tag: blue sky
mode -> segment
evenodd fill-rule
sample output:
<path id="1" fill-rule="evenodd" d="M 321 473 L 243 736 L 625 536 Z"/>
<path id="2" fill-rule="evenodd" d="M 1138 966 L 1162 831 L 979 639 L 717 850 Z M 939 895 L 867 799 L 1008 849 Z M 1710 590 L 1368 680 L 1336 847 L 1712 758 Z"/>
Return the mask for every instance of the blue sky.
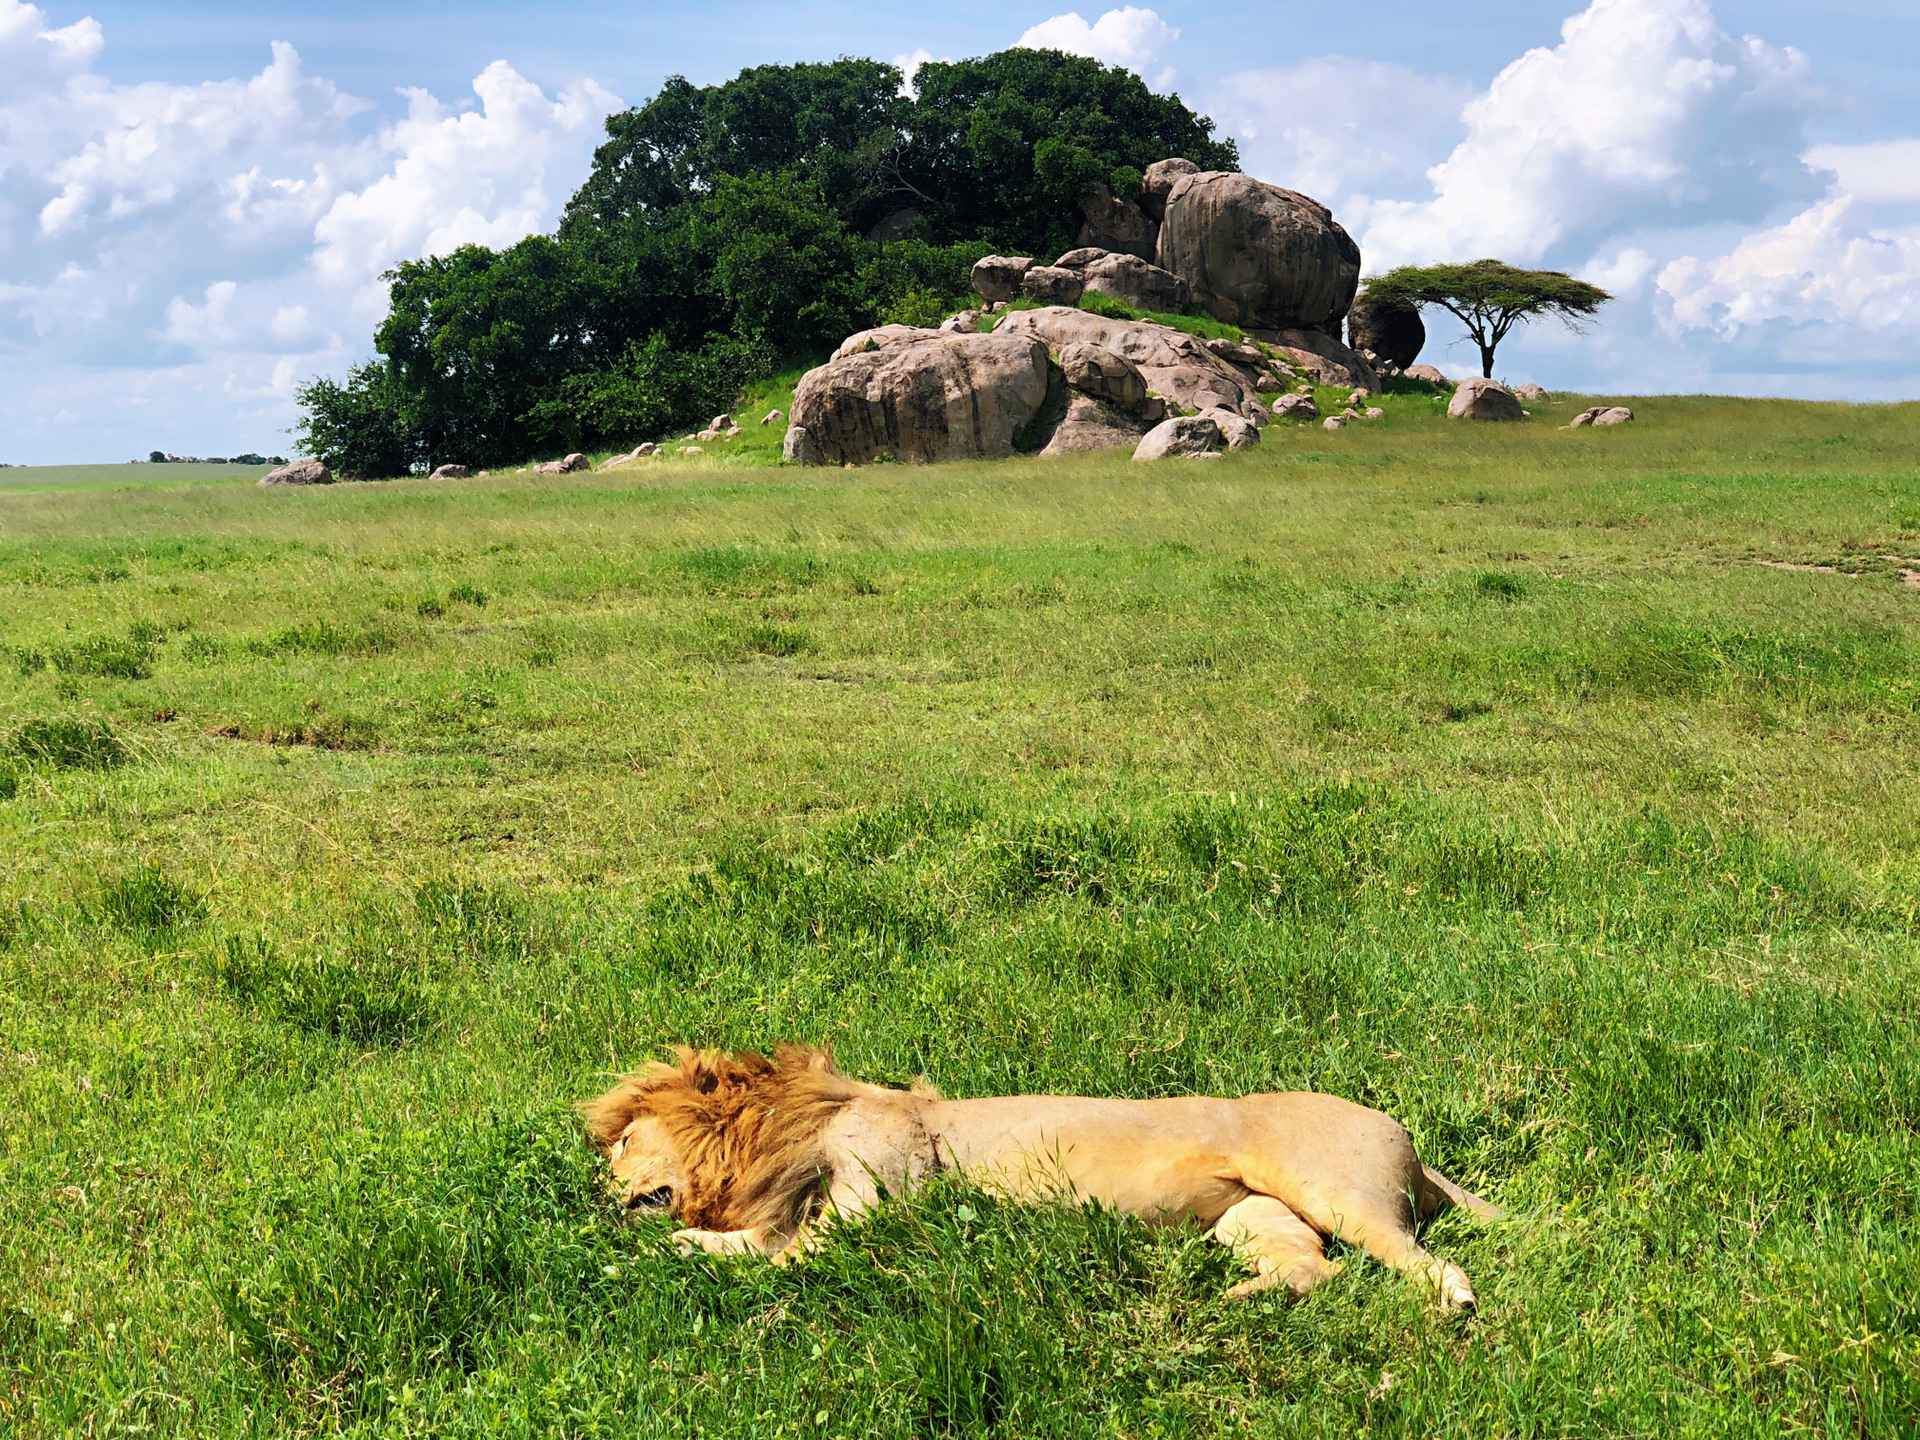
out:
<path id="1" fill-rule="evenodd" d="M 1322 5 L 925 5 L 500 3 L 68 3 L 0 0 L 0 461 L 44 462 L 286 449 L 294 384 L 362 359 L 383 298 L 377 275 L 398 259 L 470 241 L 501 244 L 548 225 L 582 174 L 606 113 L 643 100 L 672 72 L 712 82 L 751 64 L 849 54 L 959 58 L 1027 40 L 1123 62 L 1217 118 L 1254 174 L 1323 198 L 1362 243 L 1369 265 L 1493 254 L 1597 277 L 1622 297 L 1586 337 L 1538 330 L 1502 352 L 1511 379 L 1626 393 L 1703 390 L 1868 399 L 1920 397 L 1920 42 L 1920 0 L 1598 0 L 1378 3 L 1361 15 Z M 1463 372 L 1472 359 L 1439 325 L 1426 358 Z"/>

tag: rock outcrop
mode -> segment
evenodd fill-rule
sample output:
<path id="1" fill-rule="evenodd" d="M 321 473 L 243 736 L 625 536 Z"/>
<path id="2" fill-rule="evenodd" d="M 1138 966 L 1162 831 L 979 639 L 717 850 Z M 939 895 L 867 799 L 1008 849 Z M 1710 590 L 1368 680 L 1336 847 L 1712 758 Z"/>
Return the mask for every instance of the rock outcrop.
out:
<path id="1" fill-rule="evenodd" d="M 1112 320 L 1084 311 L 1059 307 L 1011 311 L 998 321 L 993 334 L 1037 336 L 1049 350 L 1058 351 L 1076 342 L 1088 342 L 1123 356 L 1140 370 L 1150 390 L 1171 404 L 1195 412 L 1218 407 L 1259 424 L 1268 417 L 1254 384 L 1246 375 L 1213 353 L 1201 339 L 1153 322 Z"/>
<path id="2" fill-rule="evenodd" d="M 1249 335 L 1281 352 L 1292 362 L 1309 373 L 1317 384 L 1350 388 L 1358 387 L 1376 392 L 1381 389 L 1381 380 L 1369 363 L 1337 339 L 1318 331 L 1293 329 L 1283 330 L 1249 329 Z"/>
<path id="3" fill-rule="evenodd" d="M 533 473 L 537 475 L 550 475 L 570 473 L 589 470 L 592 464 L 586 455 L 576 452 L 568 455 L 559 460 L 541 463 L 533 467 Z"/>
<path id="4" fill-rule="evenodd" d="M 1448 418 L 1491 421 L 1518 421 L 1525 417 L 1520 400 L 1509 390 L 1490 379 L 1472 378 L 1460 382 L 1448 407 Z"/>
<path id="5" fill-rule="evenodd" d="M 1323 204 L 1237 172 L 1197 172 L 1181 175 L 1169 189 L 1158 240 L 1157 265 L 1189 281 L 1197 303 L 1218 319 L 1250 329 L 1337 331 L 1353 301 L 1360 273 L 1359 248 Z"/>
<path id="6" fill-rule="evenodd" d="M 262 486 L 332 484 L 335 478 L 329 469 L 322 462 L 312 459 L 302 459 L 283 465 L 263 475 L 257 483 Z"/>
<path id="7" fill-rule="evenodd" d="M 1165 417 L 1165 402 L 1151 393 L 1140 369 L 1124 356 L 1104 346 L 1081 340 L 1061 346 L 1056 357 L 1057 370 L 1070 392 L 1066 409 L 1041 452 L 1048 455 L 1133 446 L 1149 429 Z"/>
<path id="8" fill-rule="evenodd" d="M 471 477 L 472 472 L 468 466 L 456 464 L 444 464 L 433 469 L 428 478 L 435 480 L 462 479 Z"/>
<path id="9" fill-rule="evenodd" d="M 1033 267 L 1035 261 L 1029 257 L 1009 257 L 990 255 L 976 262 L 971 271 L 971 282 L 974 292 L 989 303 L 1004 303 L 1019 294 L 1022 280 L 1027 270 Z"/>
<path id="10" fill-rule="evenodd" d="M 1445 387 L 1452 388 L 1454 383 L 1438 368 L 1430 365 L 1416 364 L 1405 368 L 1406 377 Z"/>
<path id="11" fill-rule="evenodd" d="M 1084 219 L 1079 238 L 1079 245 L 1132 255 L 1150 262 L 1156 257 L 1158 226 L 1137 204 L 1114 196 L 1107 185 L 1096 184 L 1080 204 Z"/>
<path id="12" fill-rule="evenodd" d="M 1353 302 L 1347 316 L 1348 345 L 1357 353 L 1370 352 L 1381 360 L 1402 370 L 1413 365 L 1425 343 L 1426 331 L 1419 309 L 1413 306 L 1373 299 L 1363 291 Z"/>
<path id="13" fill-rule="evenodd" d="M 910 463 L 1011 456 L 1017 439 L 1038 414 L 1048 395 L 1048 347 L 1032 333 L 959 334 L 894 326 L 848 338 L 830 361 L 805 375 L 796 390 L 785 450 L 788 458 L 804 464 L 863 464 L 885 455 Z"/>

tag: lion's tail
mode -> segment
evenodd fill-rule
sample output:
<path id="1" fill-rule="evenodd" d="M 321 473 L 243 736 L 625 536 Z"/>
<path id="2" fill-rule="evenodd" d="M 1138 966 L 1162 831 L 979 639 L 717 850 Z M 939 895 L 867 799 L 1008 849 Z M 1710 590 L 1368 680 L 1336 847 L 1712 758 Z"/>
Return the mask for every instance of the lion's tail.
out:
<path id="1" fill-rule="evenodd" d="M 1506 1212 L 1496 1205 L 1454 1183 L 1432 1167 L 1423 1164 L 1421 1168 L 1424 1185 L 1419 1207 L 1422 1217 L 1429 1217 L 1450 1205 L 1462 1207 L 1475 1221 L 1492 1222 L 1506 1219 Z"/>

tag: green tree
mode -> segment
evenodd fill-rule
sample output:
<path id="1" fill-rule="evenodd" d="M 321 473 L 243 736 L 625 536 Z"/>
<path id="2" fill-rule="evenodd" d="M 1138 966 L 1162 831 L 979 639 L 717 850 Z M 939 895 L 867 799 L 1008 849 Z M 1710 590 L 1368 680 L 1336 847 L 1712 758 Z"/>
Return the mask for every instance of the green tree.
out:
<path id="1" fill-rule="evenodd" d="M 1524 270 L 1489 259 L 1472 263 L 1398 268 L 1366 282 L 1366 293 L 1374 301 L 1414 306 L 1437 305 L 1460 319 L 1480 351 L 1484 376 L 1492 378 L 1497 347 L 1517 324 L 1542 316 L 1554 316 L 1578 331 L 1581 321 L 1613 298 L 1607 291 L 1559 272 Z"/>
<path id="2" fill-rule="evenodd" d="M 406 414 L 406 395 L 386 360 L 377 360 L 349 369 L 344 385 L 323 377 L 308 382 L 294 392 L 303 412 L 295 428 L 296 449 L 321 461 L 337 474 L 367 478 L 387 478 L 405 475 L 428 458 Z"/>

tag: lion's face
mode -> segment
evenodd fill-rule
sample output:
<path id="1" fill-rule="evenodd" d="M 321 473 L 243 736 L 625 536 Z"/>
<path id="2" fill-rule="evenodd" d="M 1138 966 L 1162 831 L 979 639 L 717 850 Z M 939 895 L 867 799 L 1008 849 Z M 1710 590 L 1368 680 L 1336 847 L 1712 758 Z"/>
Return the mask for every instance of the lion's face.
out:
<path id="1" fill-rule="evenodd" d="M 608 1149 L 615 1193 L 628 1209 L 637 1213 L 658 1213 L 674 1209 L 685 1188 L 676 1153 L 661 1122 L 648 1115 L 634 1119 Z"/>

